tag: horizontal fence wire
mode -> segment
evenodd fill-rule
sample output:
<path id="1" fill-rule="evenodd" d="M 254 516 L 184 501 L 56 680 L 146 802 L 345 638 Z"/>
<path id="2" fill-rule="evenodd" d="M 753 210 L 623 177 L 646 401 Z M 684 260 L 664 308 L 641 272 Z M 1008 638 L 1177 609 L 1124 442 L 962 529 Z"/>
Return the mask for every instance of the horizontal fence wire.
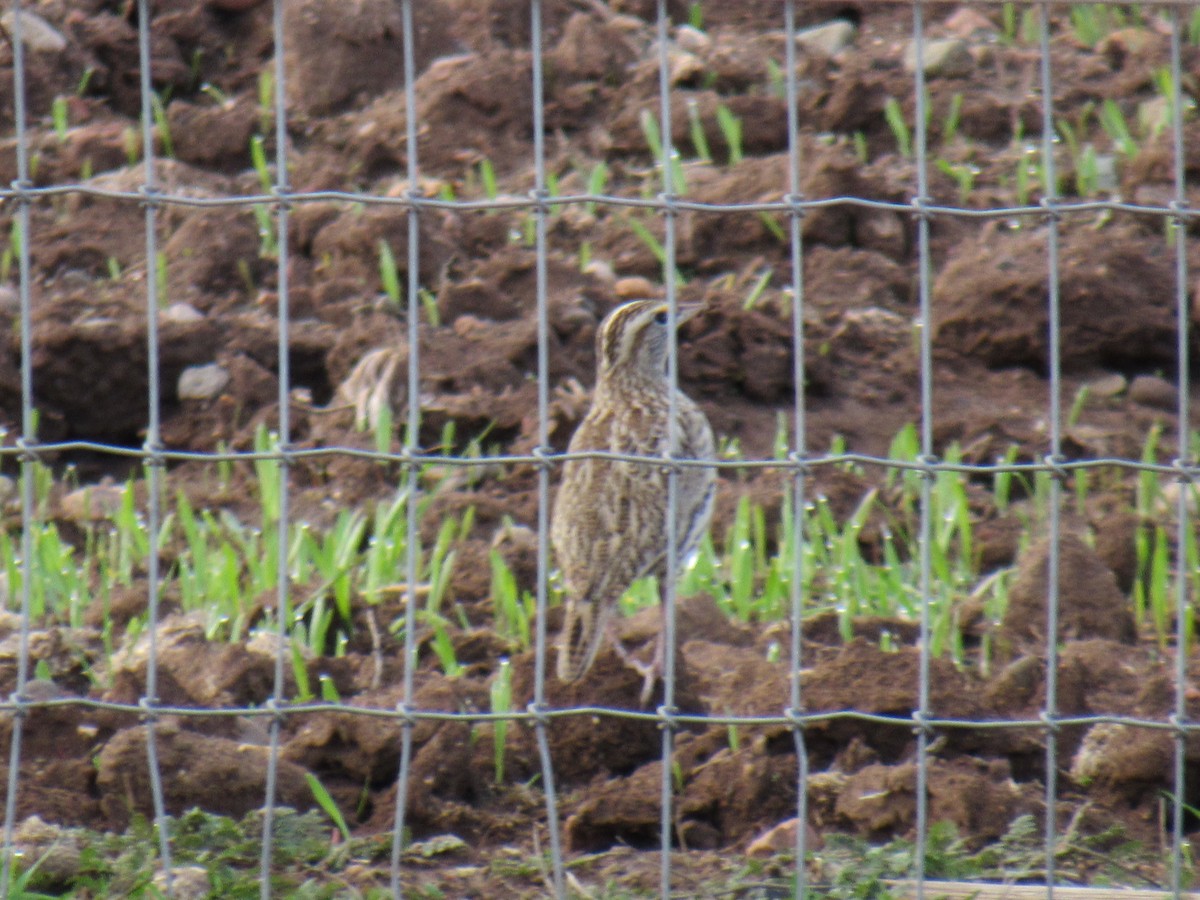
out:
<path id="1" fill-rule="evenodd" d="M 140 205 L 144 210 L 147 260 L 157 257 L 158 213 L 168 207 L 269 207 L 273 212 L 278 261 L 279 426 L 274 448 L 243 452 L 198 452 L 161 445 L 156 279 L 147 277 L 148 403 L 146 442 L 141 448 L 89 441 L 38 441 L 32 361 L 30 241 L 22 241 L 18 256 L 22 398 L 20 435 L 3 434 L 0 460 L 18 463 L 21 473 L 22 583 L 16 690 L 0 707 L 12 719 L 0 894 L 10 896 L 23 738 L 34 710 L 69 708 L 125 713 L 145 721 L 155 825 L 166 891 L 174 894 L 171 838 L 154 724 L 165 715 L 186 718 L 250 717 L 269 720 L 269 751 L 261 868 L 261 897 L 270 898 L 281 728 L 292 717 L 330 713 L 392 720 L 402 725 L 390 874 L 392 895 L 402 897 L 409 884 L 401 859 L 413 758 L 413 728 L 419 722 L 523 722 L 535 728 L 541 764 L 553 894 L 566 897 L 565 857 L 560 835 L 560 803 L 546 726 L 565 717 L 597 717 L 656 723 L 662 731 L 661 896 L 670 896 L 673 882 L 672 754 L 675 731 L 689 725 L 777 727 L 791 732 L 797 749 L 797 817 L 805 821 L 808 774 L 804 731 L 815 724 L 852 721 L 911 731 L 917 737 L 915 896 L 925 897 L 929 756 L 936 729 L 1036 729 L 1046 740 L 1044 845 L 1048 895 L 1053 895 L 1060 826 L 1056 778 L 1061 768 L 1056 735 L 1063 727 L 1108 724 L 1170 732 L 1174 738 L 1170 891 L 1179 897 L 1183 882 L 1186 741 L 1200 730 L 1186 715 L 1187 655 L 1175 653 L 1174 712 L 1165 720 L 1134 716 L 1062 714 L 1057 699 L 1057 646 L 1048 640 L 1044 708 L 1036 718 L 970 719 L 937 717 L 931 710 L 932 486 L 941 473 L 980 479 L 1002 474 L 1050 474 L 1047 634 L 1057 635 L 1062 495 L 1069 475 L 1105 468 L 1170 477 L 1190 486 L 1200 480 L 1190 428 L 1189 318 L 1186 228 L 1200 217 L 1187 203 L 1182 121 L 1181 10 L 1200 9 L 1197 0 L 1155 0 L 1170 18 L 1174 198 L 1157 206 L 1110 200 L 1068 200 L 1054 195 L 1054 77 L 1050 54 L 1050 13 L 1082 0 L 1018 0 L 1038 14 L 1043 158 L 1047 195 L 1039 204 L 973 209 L 935 204 L 928 198 L 924 69 L 925 15 L 939 0 L 895 0 L 911 10 L 913 21 L 916 179 L 908 203 L 851 196 L 816 198 L 801 197 L 795 46 L 797 0 L 782 0 L 773 29 L 783 25 L 787 39 L 788 181 L 776 202 L 700 203 L 676 195 L 672 181 L 667 3 L 656 0 L 663 189 L 656 197 L 548 193 L 545 166 L 542 1 L 530 0 L 534 184 L 529 196 L 450 201 L 420 194 L 416 117 L 407 117 L 405 195 L 388 197 L 348 191 L 293 191 L 288 182 L 289 136 L 282 0 L 273 0 L 276 160 L 270 192 L 203 198 L 164 187 L 155 170 L 150 61 L 151 12 L 148 0 L 137 1 L 145 184 L 137 191 L 111 190 L 80 182 L 35 187 L 30 181 L 22 2 L 11 0 L 17 181 L 0 191 L 0 202 L 13 205 L 24 235 L 28 235 L 30 206 L 62 196 L 80 196 Z M 196 708 L 162 703 L 156 694 L 162 575 L 155 553 L 149 555 L 148 634 L 151 643 L 145 693 L 133 704 L 80 698 L 35 699 L 29 695 L 33 534 L 40 524 L 33 491 L 34 466 L 56 454 L 82 452 L 143 461 L 147 467 L 149 533 L 161 525 L 166 464 L 274 461 L 281 477 L 276 517 L 280 546 L 286 546 L 292 521 L 287 474 L 301 461 L 341 457 L 395 465 L 408 492 L 408 534 L 418 532 L 417 504 L 422 466 L 532 466 L 537 472 L 537 608 L 534 701 L 510 712 L 439 711 L 414 707 L 417 541 L 407 544 L 403 699 L 394 709 L 369 708 L 338 702 L 290 703 L 284 691 L 290 598 L 286 554 L 280 553 L 272 697 L 259 707 Z M 802 560 L 806 480 L 820 468 L 854 465 L 920 474 L 920 656 L 917 710 L 907 717 L 848 710 L 806 711 L 802 689 L 804 610 L 799 573 L 792 579 L 789 695 L 780 697 L 779 715 L 686 714 L 675 708 L 675 541 L 667 541 L 665 697 L 653 712 L 598 706 L 548 707 L 545 699 L 548 589 L 552 564 L 548 536 L 552 478 L 567 461 L 600 459 L 666 469 L 672 498 L 681 472 L 699 466 L 723 471 L 772 470 L 784 473 L 795 519 L 793 560 Z M 677 311 L 675 220 L 680 212 L 735 214 L 777 213 L 787 216 L 796 390 L 787 450 L 783 458 L 703 461 L 619 453 L 555 453 L 549 447 L 547 218 L 556 208 L 590 205 L 655 211 L 664 223 L 663 285 L 671 316 Z M 400 452 L 373 451 L 344 446 L 292 447 L 290 412 L 295 405 L 286 351 L 289 331 L 288 215 L 298 204 L 340 202 L 393 208 L 408 219 L 408 397 L 419 397 L 420 216 L 433 211 L 529 210 L 535 215 L 538 449 L 530 453 L 464 456 L 427 452 L 418 445 L 421 406 L 411 403 Z M 1179 382 L 1177 459 L 1164 463 L 1109 456 L 1064 458 L 1059 303 L 1059 229 L 1065 217 L 1100 213 L 1146 216 L 1174 225 Z M 884 210 L 910 215 L 916 220 L 919 309 L 920 457 L 909 461 L 853 452 L 818 454 L 808 446 L 805 399 L 803 242 L 800 225 L 809 212 L 833 208 Z M 1035 218 L 1047 224 L 1049 452 L 1038 462 L 949 462 L 935 455 L 934 427 L 938 411 L 932 361 L 930 228 L 940 217 L 968 220 Z M 402 0 L 406 109 L 416 110 L 413 0 Z M 1180 559 L 1176 579 L 1176 647 L 1185 648 L 1191 574 Z M 1181 549 L 1195 514 L 1180 490 L 1174 515 Z M 798 827 L 794 896 L 805 893 L 805 828 Z M 677 524 L 671 502 L 663 533 L 674 537 Z M 678 379 L 674 338 L 669 353 L 670 381 Z M 955 0 L 954 6 L 997 6 L 992 0 Z M 806 5 L 844 6 L 831 0 L 810 0 Z"/>

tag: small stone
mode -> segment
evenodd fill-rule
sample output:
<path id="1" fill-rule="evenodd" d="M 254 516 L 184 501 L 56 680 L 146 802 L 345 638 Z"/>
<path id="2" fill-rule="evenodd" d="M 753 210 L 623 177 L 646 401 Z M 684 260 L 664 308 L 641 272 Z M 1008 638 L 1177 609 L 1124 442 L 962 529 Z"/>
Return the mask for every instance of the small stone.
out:
<path id="1" fill-rule="evenodd" d="M 59 511 L 62 518 L 78 522 L 99 521 L 115 515 L 121 508 L 124 495 L 124 488 L 111 484 L 97 484 L 77 489 L 63 496 L 59 505 Z"/>
<path id="2" fill-rule="evenodd" d="M 27 47 L 34 52 L 60 53 L 67 48 L 67 42 L 64 36 L 44 19 L 30 11 L 22 10 L 20 14 L 20 22 L 23 38 Z M 0 15 L 0 23 L 8 35 L 12 35 L 16 22 L 14 14 L 11 10 Z"/>
<path id="3" fill-rule="evenodd" d="M 764 858 L 794 851 L 799 819 L 793 818 L 780 823 L 754 839 L 747 848 L 746 855 L 753 858 Z M 806 825 L 806 834 L 805 838 L 806 850 L 820 849 L 823 845 L 823 839 L 810 825 Z"/>
<path id="4" fill-rule="evenodd" d="M 702 73 L 705 67 L 700 58 L 694 54 L 675 50 L 668 52 L 670 79 L 670 84 L 674 86 L 686 82 Z"/>
<path id="5" fill-rule="evenodd" d="M 152 880 L 153 885 L 159 890 L 165 892 L 170 888 L 173 896 L 179 900 L 200 900 L 211 895 L 211 887 L 208 871 L 200 866 L 173 867 L 169 883 L 164 872 L 158 871 Z"/>
<path id="6" fill-rule="evenodd" d="M 798 46 L 810 53 L 831 57 L 852 44 L 856 36 L 857 30 L 854 24 L 846 20 L 838 19 L 830 22 L 797 31 L 794 36 Z"/>
<path id="7" fill-rule="evenodd" d="M 162 321 L 178 323 L 190 323 L 200 321 L 206 317 L 201 312 L 189 304 L 183 303 L 174 303 L 160 311 L 159 317 Z"/>
<path id="8" fill-rule="evenodd" d="M 625 300 L 643 298 L 651 298 L 659 296 L 660 290 L 647 279 L 640 276 L 627 276 L 617 280 L 614 286 L 615 293 L 620 299 Z"/>
<path id="9" fill-rule="evenodd" d="M 610 263 L 604 260 L 592 259 L 583 270 L 583 274 L 587 275 L 596 279 L 609 286 L 615 285 L 617 280 L 615 273 Z"/>
<path id="10" fill-rule="evenodd" d="M 1088 382 L 1085 386 L 1090 396 L 1102 399 L 1112 399 L 1124 393 L 1128 386 L 1128 380 L 1119 373 L 1112 373 Z"/>
<path id="11" fill-rule="evenodd" d="M 213 8 L 228 12 L 239 12 L 248 10 L 257 5 L 262 0 L 209 0 L 210 4 Z"/>
<path id="12" fill-rule="evenodd" d="M 1170 125 L 1172 111 L 1172 107 L 1168 97 L 1162 96 L 1157 96 L 1140 102 L 1137 109 L 1137 120 L 1142 132 L 1146 134 L 1156 134 Z"/>
<path id="13" fill-rule="evenodd" d="M 712 40 L 706 33 L 690 25 L 683 24 L 677 28 L 675 34 L 675 41 L 679 48 L 689 53 L 700 54 L 708 51 L 712 45 Z"/>
<path id="14" fill-rule="evenodd" d="M 15 315 L 19 314 L 20 308 L 20 299 L 17 290 L 8 285 L 0 285 L 0 314 L 7 315 Z"/>
<path id="15" fill-rule="evenodd" d="M 1178 391 L 1175 385 L 1159 376 L 1142 375 L 1134 378 L 1129 388 L 1129 398 L 1140 404 L 1173 412 L 1178 402 Z"/>
<path id="16" fill-rule="evenodd" d="M 965 41 L 956 38 L 925 41 L 923 49 L 924 74 L 931 77 L 960 77 L 970 74 L 974 67 L 974 61 Z M 917 62 L 915 42 L 909 41 L 904 56 L 904 68 L 910 73 L 916 71 Z"/>
<path id="17" fill-rule="evenodd" d="M 996 25 L 985 15 L 973 8 L 964 6 L 953 13 L 944 21 L 943 26 L 948 33 L 956 37 L 965 39 L 978 36 L 996 33 Z"/>
<path id="18" fill-rule="evenodd" d="M 177 390 L 179 400 L 210 400 L 218 396 L 230 381 L 230 374 L 219 364 L 213 363 L 207 365 L 187 367 L 180 375 Z"/>

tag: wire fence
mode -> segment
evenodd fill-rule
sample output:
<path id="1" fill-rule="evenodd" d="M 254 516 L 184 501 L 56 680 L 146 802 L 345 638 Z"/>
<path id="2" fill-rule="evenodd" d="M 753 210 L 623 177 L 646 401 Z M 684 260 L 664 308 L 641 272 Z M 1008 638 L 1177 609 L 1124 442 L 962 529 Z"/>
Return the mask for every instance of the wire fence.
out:
<path id="1" fill-rule="evenodd" d="M 295 192 L 289 182 L 288 73 L 284 53 L 284 0 L 274 0 L 274 183 L 269 193 L 201 198 L 164 189 L 155 156 L 149 0 L 137 1 L 144 185 L 134 192 L 80 184 L 35 187 L 31 180 L 23 4 L 13 0 L 11 8 L 17 179 L 0 197 L 14 208 L 21 234 L 30 235 L 30 207 L 55 196 L 80 195 L 139 205 L 144 209 L 146 260 L 159 258 L 160 213 L 171 206 L 209 207 L 271 205 L 278 249 L 278 442 L 269 452 L 217 453 L 167 449 L 162 442 L 158 281 L 145 278 L 148 382 L 145 446 L 137 448 L 82 441 L 39 443 L 33 363 L 31 246 L 23 240 L 18 255 L 22 395 L 20 437 L 0 457 L 20 463 L 22 592 L 17 687 L 0 708 L 13 722 L 5 800 L 3 896 L 13 891 L 13 857 L 21 765 L 30 711 L 67 706 L 135 713 L 147 724 L 146 747 L 161 866 L 169 894 L 173 891 L 172 839 L 157 748 L 161 717 L 247 716 L 267 719 L 269 744 L 261 866 L 261 895 L 270 897 L 282 728 L 289 715 L 323 712 L 390 718 L 403 724 L 391 856 L 391 891 L 399 898 L 407 887 L 401 840 L 408 822 L 415 725 L 425 721 L 521 721 L 534 727 L 540 757 L 553 892 L 567 897 L 555 768 L 547 735 L 549 723 L 564 717 L 619 717 L 655 723 L 661 728 L 661 897 L 672 896 L 674 795 L 670 762 L 678 729 L 689 724 L 785 727 L 795 744 L 798 822 L 808 819 L 806 730 L 821 722 L 853 720 L 914 731 L 916 738 L 915 891 L 925 896 L 929 811 L 928 773 L 933 739 L 946 729 L 1038 729 L 1045 740 L 1044 868 L 1048 897 L 1056 886 L 1061 728 L 1105 722 L 1168 731 L 1175 737 L 1170 820 L 1171 893 L 1179 897 L 1183 885 L 1186 742 L 1200 727 L 1187 719 L 1187 654 L 1175 654 L 1174 713 L 1168 720 L 1113 715 L 1063 715 L 1058 707 L 1058 644 L 1046 642 L 1044 708 L 1036 718 L 989 721 L 938 717 L 931 708 L 932 489 L 939 472 L 976 476 L 1005 472 L 1050 474 L 1047 635 L 1059 634 L 1059 541 L 1065 480 L 1073 473 L 1102 466 L 1152 472 L 1192 485 L 1200 474 L 1191 442 L 1187 228 L 1200 214 L 1187 206 L 1182 51 L 1186 12 L 1200 8 L 1193 0 L 1155 3 L 1169 21 L 1174 197 L 1162 206 L 1057 196 L 1050 19 L 1055 2 L 1017 3 L 1037 14 L 1044 198 L 1028 206 L 974 209 L 935 205 L 930 199 L 924 55 L 929 2 L 906 3 L 912 14 L 915 182 L 907 203 L 864 197 L 804 197 L 797 80 L 796 0 L 781 0 L 777 23 L 786 32 L 787 178 L 775 202 L 696 203 L 678 195 L 672 162 L 670 35 L 666 0 L 657 1 L 662 190 L 651 200 L 602 194 L 551 195 L 547 180 L 542 1 L 530 0 L 534 189 L 528 197 L 459 201 L 426 197 L 421 190 L 417 116 L 406 116 L 407 193 L 396 198 L 338 191 Z M 798 576 L 791 581 L 790 692 L 773 716 L 689 715 L 676 709 L 675 541 L 668 541 L 668 575 L 664 582 L 666 660 L 663 702 L 654 712 L 597 707 L 553 708 L 546 704 L 549 496 L 554 473 L 569 456 L 551 451 L 547 263 L 548 222 L 553 209 L 582 203 L 646 208 L 662 215 L 665 294 L 673 317 L 676 307 L 677 216 L 686 211 L 783 214 L 787 219 L 795 396 L 787 459 L 712 462 L 716 467 L 784 469 L 795 520 L 792 559 L 802 560 L 807 479 L 821 467 L 858 463 L 905 469 L 921 475 L 919 586 L 921 597 L 918 705 L 911 718 L 847 711 L 807 711 L 801 678 L 805 599 Z M 529 708 L 508 713 L 448 713 L 415 706 L 417 541 L 407 542 L 403 699 L 396 709 L 372 709 L 337 703 L 290 705 L 285 695 L 288 638 L 285 616 L 279 615 L 272 698 L 258 708 L 197 709 L 160 703 L 157 636 L 163 578 L 157 553 L 147 555 L 149 656 L 144 695 L 135 703 L 31 698 L 31 586 L 36 575 L 32 537 L 37 521 L 33 470 L 40 459 L 61 451 L 89 451 L 141 460 L 147 468 L 147 531 L 156 535 L 162 523 L 165 467 L 181 461 L 274 460 L 282 475 L 276 513 L 280 546 L 286 546 L 291 515 L 287 470 L 299 461 L 336 455 L 397 463 L 411 499 L 419 496 L 421 465 L 531 464 L 537 467 L 537 602 L 535 694 Z M 407 217 L 408 397 L 420 397 L 420 219 L 433 210 L 526 209 L 535 215 L 538 446 L 533 453 L 468 459 L 424 452 L 418 444 L 420 404 L 409 404 L 405 444 L 398 454 L 337 447 L 293 448 L 289 356 L 289 220 L 296 205 L 329 200 L 386 206 Z M 978 465 L 941 461 L 935 452 L 931 224 L 942 217 L 980 218 L 1032 217 L 1045 223 L 1047 250 L 1049 452 L 1042 462 Z M 1162 465 L 1117 456 L 1068 461 L 1064 454 L 1063 379 L 1060 340 L 1060 224 L 1066 216 L 1102 211 L 1150 216 L 1172 224 L 1176 285 L 1178 458 Z M 915 219 L 919 309 L 920 458 L 910 463 L 860 453 L 814 453 L 807 433 L 805 334 L 804 217 L 826 207 L 884 208 Z M 416 0 L 402 0 L 405 109 L 417 110 L 413 15 Z M 1176 647 L 1186 647 L 1191 573 L 1181 559 L 1176 566 Z M 695 461 L 584 453 L 669 467 L 670 509 L 664 531 L 675 534 L 674 502 L 679 472 Z M 807 833 L 796 828 L 794 896 L 806 895 Z M 1179 548 L 1185 547 L 1192 516 L 1183 490 L 1174 514 Z M 279 553 L 277 610 L 291 603 L 286 554 Z M 413 499 L 405 505 L 409 535 L 418 533 L 418 505 Z M 676 347 L 672 338 L 669 376 L 677 379 Z"/>

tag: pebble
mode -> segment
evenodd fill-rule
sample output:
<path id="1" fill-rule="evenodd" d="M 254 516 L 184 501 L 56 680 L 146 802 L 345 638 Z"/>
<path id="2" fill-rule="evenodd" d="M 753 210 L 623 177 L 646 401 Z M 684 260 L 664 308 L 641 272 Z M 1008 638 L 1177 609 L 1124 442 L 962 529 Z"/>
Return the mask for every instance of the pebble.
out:
<path id="1" fill-rule="evenodd" d="M 640 298 L 653 298 L 659 296 L 661 291 L 646 278 L 639 276 L 627 276 L 617 280 L 614 286 L 614 290 L 619 299 L 626 300 Z"/>
<path id="2" fill-rule="evenodd" d="M 1129 388 L 1129 398 L 1140 404 L 1173 412 L 1178 402 L 1178 391 L 1175 385 L 1160 377 L 1148 375 L 1142 375 L 1134 378 Z"/>
<path id="3" fill-rule="evenodd" d="M 179 376 L 177 393 L 180 400 L 209 400 L 217 397 L 230 381 L 230 376 L 227 370 L 218 364 L 214 363 L 205 365 L 188 367 Z"/>
<path id="4" fill-rule="evenodd" d="M 986 16 L 977 10 L 969 7 L 961 7 L 944 21 L 943 27 L 952 35 L 962 38 L 969 38 L 992 34 L 997 31 L 996 25 Z"/>
<path id="5" fill-rule="evenodd" d="M 17 315 L 20 311 L 20 298 L 17 290 L 8 285 L 0 285 L 0 314 L 7 315 Z"/>
<path id="6" fill-rule="evenodd" d="M 211 895 L 211 886 L 208 870 L 199 866 L 184 866 L 171 869 L 170 887 L 176 900 L 200 900 Z M 162 871 L 157 871 L 151 882 L 159 891 L 166 892 L 168 888 L 168 880 Z"/>
<path id="7" fill-rule="evenodd" d="M 970 73 L 974 67 L 974 61 L 965 41 L 955 38 L 927 40 L 923 48 L 924 73 L 929 77 L 953 77 L 964 76 Z M 915 42 L 910 41 L 905 49 L 904 58 L 904 66 L 907 72 L 915 72 L 917 63 Z"/>
<path id="8" fill-rule="evenodd" d="M 25 44 L 31 50 L 37 52 L 60 53 L 66 49 L 67 41 L 63 35 L 43 18 L 27 10 L 20 12 L 22 32 Z M 15 22 L 14 13 L 10 10 L 0 16 L 0 23 L 9 35 L 13 34 Z"/>
<path id="9" fill-rule="evenodd" d="M 795 33 L 795 40 L 798 46 L 810 53 L 831 57 L 852 44 L 856 36 L 857 30 L 854 24 L 846 20 L 838 19 L 823 24 L 800 30 Z"/>
<path id="10" fill-rule="evenodd" d="M 1125 392 L 1128 386 L 1128 380 L 1119 373 L 1112 373 L 1090 381 L 1086 385 L 1089 394 L 1097 398 L 1104 399 L 1114 398 Z"/>
<path id="11" fill-rule="evenodd" d="M 681 50 L 694 54 L 701 54 L 711 49 L 712 41 L 710 37 L 702 31 L 690 25 L 679 25 L 675 32 L 675 42 Z"/>
<path id="12" fill-rule="evenodd" d="M 59 511 L 62 518 L 78 522 L 99 521 L 111 517 L 119 511 L 123 502 L 124 488 L 113 484 L 96 484 L 77 489 L 63 496 L 59 505 Z"/>
<path id="13" fill-rule="evenodd" d="M 189 304 L 183 303 L 174 303 L 160 311 L 159 317 L 162 321 L 178 323 L 190 323 L 203 320 L 205 315 Z"/>
<path id="14" fill-rule="evenodd" d="M 248 10 L 257 5 L 262 0 L 209 0 L 210 6 L 223 11 L 232 12 L 238 12 Z"/>

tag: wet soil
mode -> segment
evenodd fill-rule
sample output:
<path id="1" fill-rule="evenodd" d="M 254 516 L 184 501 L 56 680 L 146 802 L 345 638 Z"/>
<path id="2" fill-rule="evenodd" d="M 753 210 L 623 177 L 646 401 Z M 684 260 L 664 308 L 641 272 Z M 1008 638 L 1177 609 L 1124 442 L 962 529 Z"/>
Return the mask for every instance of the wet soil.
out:
<path id="1" fill-rule="evenodd" d="M 146 282 L 156 283 L 163 445 L 173 451 L 251 450 L 258 427 L 278 427 L 278 247 L 247 206 L 159 206 L 157 260 L 146 260 L 145 206 L 100 193 L 142 189 L 134 5 L 103 0 L 43 0 L 32 8 L 64 42 L 26 56 L 33 184 L 95 188 L 40 196 L 31 203 L 32 371 L 40 440 L 143 445 L 147 418 Z M 404 208 L 300 197 L 291 207 L 287 240 L 292 447 L 374 448 L 376 438 L 357 427 L 387 404 L 400 422 L 408 409 L 407 362 L 418 352 L 422 448 L 528 454 L 538 446 L 535 220 L 527 209 Z M 966 463 L 1043 459 L 1051 448 L 1047 237 L 1055 228 L 1062 387 L 1064 458 L 1139 458 L 1149 431 L 1161 427 L 1163 459 L 1178 445 L 1176 259 L 1159 217 L 1093 210 L 1080 213 L 928 218 L 935 449 L 958 443 Z M 807 451 L 820 455 L 838 438 L 852 452 L 885 456 L 896 432 L 920 417 L 920 224 L 907 211 L 843 203 L 808 209 L 803 219 L 803 348 L 793 346 L 789 223 L 783 215 L 686 209 L 676 216 L 680 300 L 704 304 L 680 334 L 679 382 L 746 459 L 769 459 L 803 389 Z M 529 10 L 518 0 L 434 0 L 417 4 L 415 111 L 405 102 L 400 5 L 390 0 L 301 0 L 285 5 L 289 178 L 294 191 L 350 191 L 401 199 L 410 191 L 406 130 L 416 116 L 420 196 L 472 200 L 505 197 L 525 198 L 534 185 Z M 970 483 L 982 578 L 1014 568 L 1008 616 L 995 623 L 970 595 L 960 598 L 967 661 L 932 660 L 929 715 L 956 722 L 933 729 L 929 789 L 931 819 L 951 821 L 975 845 L 998 838 L 1017 815 L 1042 812 L 1046 733 L 1038 727 L 1002 730 L 970 723 L 1037 719 L 1046 701 L 1046 545 L 1019 514 L 996 503 L 990 477 Z M 812 829 L 881 839 L 913 833 L 919 665 L 915 622 L 861 619 L 847 637 L 831 615 L 806 622 L 801 687 L 805 711 L 831 713 L 805 726 Z M 250 144 L 274 154 L 275 128 L 259 94 L 274 60 L 269 3 L 157 1 L 153 6 L 152 83 L 164 102 L 154 130 L 159 188 L 199 199 L 261 192 Z M 781 200 L 790 191 L 780 3 L 704 4 L 703 31 L 672 25 L 672 136 L 683 157 L 684 198 L 714 205 Z M 658 75 L 652 2 L 545 2 L 546 166 L 560 194 L 589 193 L 602 163 L 605 191 L 635 200 L 661 190 L 641 119 L 658 111 Z M 1064 518 L 1056 705 L 1060 714 L 1166 718 L 1174 712 L 1173 647 L 1154 642 L 1133 616 L 1135 532 L 1153 523 L 1133 512 L 1134 480 L 1114 469 Z M 930 72 L 929 200 L 976 210 L 1037 202 L 1043 191 L 1027 160 L 1041 147 L 1037 47 L 1006 31 L 999 6 L 930 6 L 926 38 L 958 42 L 956 62 Z M 905 4 L 801 4 L 801 28 L 841 20 L 854 26 L 845 47 L 800 46 L 797 73 L 801 196 L 910 202 L 918 173 L 884 116 L 890 98 L 913 121 L 912 77 L 902 61 L 912 26 Z M 412 709 L 485 713 L 498 660 L 511 657 L 515 708 L 533 700 L 534 658 L 492 631 L 488 549 L 500 547 L 523 589 L 535 586 L 536 468 L 518 463 L 442 483 L 420 527 L 431 540 L 446 516 L 476 511 L 447 595 L 470 627 L 450 630 L 464 674 L 445 677 L 423 634 Z M 662 218 L 629 206 L 553 205 L 545 222 L 551 446 L 563 450 L 587 403 L 598 321 L 623 299 L 661 291 L 662 266 L 640 227 L 662 237 Z M 1058 11 L 1051 37 L 1055 114 L 1117 169 L 1113 184 L 1089 188 L 1065 140 L 1055 144 L 1064 197 L 1164 204 L 1175 196 L 1169 129 L 1142 128 L 1134 155 L 1117 151 L 1094 110 L 1112 100 L 1132 123 L 1156 109 L 1155 72 L 1169 63 L 1168 23 L 1152 10 L 1089 47 Z M 510 725 L 504 779 L 496 781 L 491 725 L 421 720 L 414 725 L 408 820 L 415 838 L 452 832 L 466 840 L 468 857 L 546 840 L 537 743 L 529 723 Z M 151 810 L 144 721 L 100 707 L 61 705 L 30 712 L 24 733 L 18 814 L 114 829 Z M 676 734 L 676 841 L 681 850 L 740 850 L 795 812 L 797 735 L 787 727 L 687 724 Z M 569 852 L 658 848 L 662 739 L 656 722 L 596 714 L 550 719 L 547 731 Z M 314 805 L 303 774 L 316 773 L 361 835 L 392 827 L 402 721 L 314 711 L 284 718 L 278 801 L 304 810 Z M 1134 839 L 1159 840 L 1161 792 L 1171 789 L 1171 731 L 1079 724 L 1058 730 L 1061 815 L 1086 831 L 1119 822 Z M 707 596 L 681 602 L 677 707 L 681 714 L 778 716 L 790 702 L 786 625 L 730 622 Z M 163 716 L 157 743 L 167 808 L 241 814 L 262 802 L 267 718 Z M 39 622 L 30 650 L 54 680 L 30 686 L 49 697 L 136 703 L 146 691 L 146 639 L 108 649 L 146 602 L 143 580 L 72 628 Z M 167 594 L 158 640 L 158 700 L 183 707 L 263 707 L 274 687 L 272 642 L 211 643 Z M 313 684 L 325 674 L 350 706 L 394 711 L 403 698 L 400 641 L 385 626 L 395 609 L 358 610 L 348 653 L 304 662 Z M 342 510 L 392 501 L 400 469 L 350 456 L 300 458 L 291 468 L 293 516 L 322 529 Z M 234 465 L 231 482 L 197 461 L 169 465 L 166 494 L 256 521 L 250 466 Z M 608 651 L 579 685 L 547 684 L 546 705 L 638 710 L 641 679 Z M 723 472 L 713 532 L 722 536 L 742 496 L 778 515 L 787 483 L 779 470 Z M 811 467 L 805 485 L 843 517 L 886 480 L 882 468 Z M 390 247 L 404 286 L 413 227 L 422 299 L 413 348 L 405 306 L 389 300 L 380 275 L 380 244 Z M 20 339 L 16 328 L 0 337 L 0 416 L 10 447 L 20 428 Z M 0 183 L 16 180 L 11 45 L 0 44 Z M 62 450 L 44 459 L 86 484 L 130 474 L 126 458 Z M 17 635 L 9 618 L 0 645 L 0 694 L 16 686 Z M 227 377 L 209 392 L 179 391 L 184 372 L 216 363 Z M 45 513 L 69 536 L 83 531 L 58 490 Z M 732 164 L 718 109 L 740 118 L 742 160 Z M 16 321 L 16 266 L 6 259 L 0 305 Z M 1187 118 L 1185 176 L 1196 176 L 1200 121 Z M 631 647 L 649 643 L 654 619 L 625 624 Z M 1187 771 L 1200 767 L 1200 743 L 1186 742 Z M 832 714 L 848 710 L 891 718 L 891 725 Z M 19 506 L 7 499 L 5 527 L 20 530 Z M 1189 271 L 1200 269 L 1200 246 L 1185 241 Z M 1184 46 L 1184 71 L 1196 71 L 1200 51 Z M 868 527 L 861 541 L 878 552 L 880 528 Z M 1200 182 L 1189 180 L 1183 201 L 1200 203 Z M 796 349 L 803 349 L 804 385 L 795 383 Z M 690 4 L 667 3 L 679 24 Z M 0 209 L 6 234 L 16 210 Z"/>

